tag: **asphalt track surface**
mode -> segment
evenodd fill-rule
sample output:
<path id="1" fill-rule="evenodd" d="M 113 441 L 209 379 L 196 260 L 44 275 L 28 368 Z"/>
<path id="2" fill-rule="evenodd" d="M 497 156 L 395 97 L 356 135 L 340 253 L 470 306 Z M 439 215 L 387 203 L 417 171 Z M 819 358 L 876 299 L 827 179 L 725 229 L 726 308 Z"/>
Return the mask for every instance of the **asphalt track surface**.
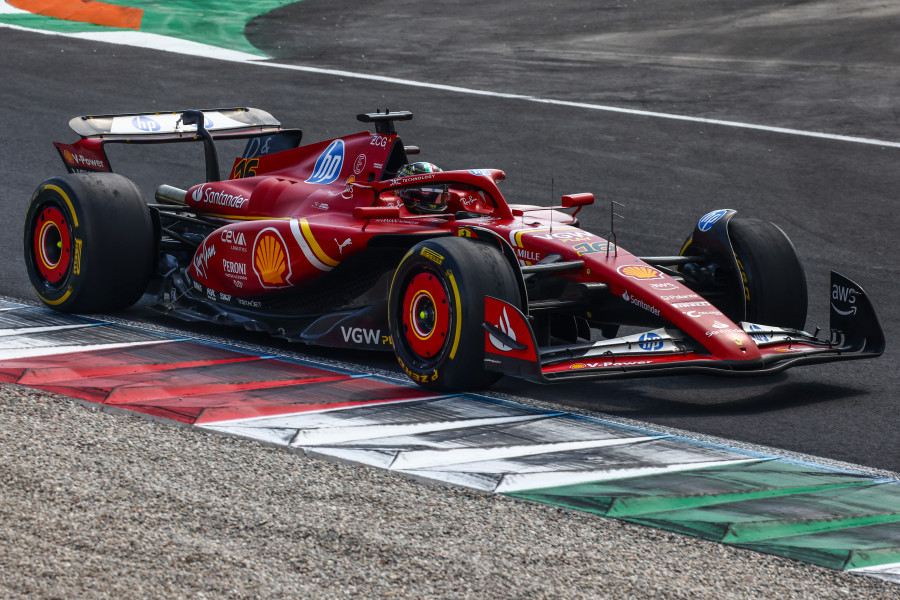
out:
<path id="1" fill-rule="evenodd" d="M 21 257 L 21 223 L 30 195 L 39 182 L 64 170 L 50 142 L 74 140 L 65 123 L 74 115 L 224 106 L 257 106 L 270 111 L 287 125 L 302 127 L 307 143 L 359 130 L 355 114 L 380 108 L 413 110 L 417 117 L 399 128 L 405 142 L 423 147 L 422 157 L 446 168 L 497 167 L 508 173 L 502 191 L 513 202 L 544 203 L 563 193 L 592 191 L 599 201 L 582 213 L 584 227 L 602 234 L 609 229 L 607 200 L 624 203 L 616 230 L 620 244 L 637 254 L 675 253 L 698 217 L 715 208 L 735 208 L 742 214 L 771 220 L 788 232 L 806 266 L 810 292 L 809 328 L 827 325 L 829 269 L 834 269 L 860 282 L 874 301 L 888 340 L 888 351 L 879 360 L 803 368 L 763 379 L 664 378 L 542 387 L 506 378 L 491 390 L 524 398 L 898 472 L 900 468 L 895 400 L 898 378 L 893 340 L 898 338 L 898 268 L 893 260 L 898 148 L 638 114 L 627 114 L 213 60 L 3 29 L 0 62 L 4 180 L 0 196 L 5 225 L 0 242 L 0 295 L 32 299 Z M 893 103 L 900 58 L 894 40 L 900 9 L 874 2 L 809 2 L 785 7 L 779 2 L 596 2 L 586 11 L 576 2 L 483 5 L 477 2 L 377 2 L 357 3 L 308 0 L 250 22 L 247 39 L 280 62 L 374 74 L 484 90 L 897 142 L 900 126 Z M 149 194 L 159 182 L 186 187 L 202 178 L 202 149 L 113 148 L 109 156 Z M 391 356 L 355 357 L 365 367 L 396 371 Z M 309 356 L 337 357 L 335 352 L 301 348 Z"/>

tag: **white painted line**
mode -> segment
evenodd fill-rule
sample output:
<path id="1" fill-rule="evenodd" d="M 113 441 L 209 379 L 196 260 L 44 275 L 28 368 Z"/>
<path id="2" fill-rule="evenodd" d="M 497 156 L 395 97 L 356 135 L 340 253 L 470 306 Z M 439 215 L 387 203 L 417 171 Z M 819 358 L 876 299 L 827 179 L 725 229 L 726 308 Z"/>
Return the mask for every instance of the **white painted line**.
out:
<path id="1" fill-rule="evenodd" d="M 577 441 L 494 447 L 483 447 L 411 451 L 401 452 L 396 458 L 390 468 L 396 470 L 434 469 L 440 467 L 456 466 L 468 463 L 490 461 L 509 458 L 516 458 L 614 446 L 629 445 L 658 439 L 665 436 L 647 436 L 639 437 Z"/>
<path id="2" fill-rule="evenodd" d="M 27 28 L 0 22 L 1 27 L 52 35 L 159 50 L 207 58 L 293 71 L 394 84 L 402 86 L 423 88 L 461 94 L 522 101 L 556 106 L 696 123 L 843 142 L 878 146 L 890 148 L 900 148 L 900 142 L 748 123 L 618 107 L 612 106 L 476 89 L 348 71 L 272 62 L 265 62 L 265 58 L 254 55 L 144 32 L 120 31 L 85 33 L 67 33 Z"/>
<path id="3" fill-rule="evenodd" d="M 857 575 L 862 575 L 876 578 L 895 583 L 900 584 L 900 563 L 889 563 L 887 564 L 877 565 L 852 569 L 848 569 L 847 572 Z"/>
<path id="4" fill-rule="evenodd" d="M 661 466 L 611 469 L 591 471 L 566 471 L 505 474 L 502 480 L 494 491 L 498 493 L 508 493 L 578 484 L 583 483 L 606 481 L 635 477 L 642 477 L 675 472 L 683 472 L 713 467 L 719 467 L 760 462 L 760 459 L 739 459 L 737 460 L 715 461 L 675 464 Z"/>
<path id="5" fill-rule="evenodd" d="M 546 418 L 544 414 L 506 417 L 493 417 L 437 422 L 432 422 L 390 425 L 368 425 L 341 427 L 327 427 L 316 429 L 299 430 L 291 443 L 292 446 L 309 447 L 330 445 L 358 441 L 362 442 L 381 438 L 416 435 L 416 434 L 472 428 L 489 425 L 496 425 L 521 422 Z"/>
<path id="6" fill-rule="evenodd" d="M 81 323 L 83 324 L 64 325 L 18 328 L 0 329 L 0 337 L 18 336 L 56 331 L 93 327 L 102 323 Z"/>
<path id="7" fill-rule="evenodd" d="M 34 348 L 35 347 L 23 348 L 0 349 L 0 361 L 14 360 L 64 354 L 90 352 L 102 350 L 133 347 L 156 344 L 168 343 L 175 340 L 163 340 L 157 341 L 115 343 L 89 345 L 70 345 L 50 347 Z"/>

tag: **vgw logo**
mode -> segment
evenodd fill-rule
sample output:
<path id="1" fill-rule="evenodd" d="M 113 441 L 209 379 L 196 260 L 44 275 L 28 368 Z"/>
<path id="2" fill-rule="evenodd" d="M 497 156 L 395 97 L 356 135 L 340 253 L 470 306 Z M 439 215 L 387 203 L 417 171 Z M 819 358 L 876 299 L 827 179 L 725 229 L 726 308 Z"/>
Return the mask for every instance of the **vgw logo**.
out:
<path id="1" fill-rule="evenodd" d="M 161 125 L 153 118 L 145 116 L 137 116 L 132 121 L 132 125 L 137 129 L 141 131 L 150 132 L 158 131 L 161 129 Z"/>
<path id="2" fill-rule="evenodd" d="M 312 175 L 306 181 L 307 183 L 320 184 L 329 184 L 335 181 L 340 173 L 344 158 L 344 141 L 339 139 L 333 141 L 318 158 L 315 164 Z"/>

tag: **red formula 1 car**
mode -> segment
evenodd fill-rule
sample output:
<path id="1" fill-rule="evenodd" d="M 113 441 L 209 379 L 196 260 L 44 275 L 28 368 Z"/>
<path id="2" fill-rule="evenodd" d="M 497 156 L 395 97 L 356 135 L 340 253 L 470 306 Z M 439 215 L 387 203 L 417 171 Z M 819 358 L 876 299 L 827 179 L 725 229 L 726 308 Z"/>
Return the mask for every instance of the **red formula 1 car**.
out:
<path id="1" fill-rule="evenodd" d="M 508 204 L 498 188 L 505 174 L 496 169 L 403 171 L 417 149 L 401 143 L 394 122 L 412 118 L 409 112 L 368 113 L 357 116 L 376 130 L 300 146 L 301 131 L 283 128 L 271 115 L 258 109 L 240 108 L 160 114 L 77 117 L 69 123 L 82 138 L 74 144 L 55 144 L 70 173 L 41 183 L 30 202 L 24 229 L 24 251 L 29 276 L 42 302 L 62 312 L 96 312 L 123 309 L 149 293 L 157 310 L 181 319 L 236 325 L 304 343 L 360 349 L 393 350 L 407 375 L 424 387 L 441 390 L 477 389 L 491 384 L 504 373 L 543 382 L 591 378 L 699 373 L 765 374 L 802 364 L 879 356 L 885 339 L 869 300 L 859 285 L 832 272 L 830 332 L 822 337 L 804 332 L 807 306 L 806 278 L 793 246 L 783 232 L 771 223 L 735 217 L 735 210 L 714 210 L 701 218 L 678 256 L 636 257 L 609 240 L 579 228 L 575 213 L 594 202 L 591 193 L 566 195 L 556 207 Z M 206 152 L 206 181 L 184 190 L 162 185 L 149 205 L 131 181 L 112 172 L 103 146 L 108 143 L 202 141 Z M 216 139 L 248 139 L 227 180 L 219 175 Z M 620 326 L 630 326 L 634 332 L 620 335 Z"/>

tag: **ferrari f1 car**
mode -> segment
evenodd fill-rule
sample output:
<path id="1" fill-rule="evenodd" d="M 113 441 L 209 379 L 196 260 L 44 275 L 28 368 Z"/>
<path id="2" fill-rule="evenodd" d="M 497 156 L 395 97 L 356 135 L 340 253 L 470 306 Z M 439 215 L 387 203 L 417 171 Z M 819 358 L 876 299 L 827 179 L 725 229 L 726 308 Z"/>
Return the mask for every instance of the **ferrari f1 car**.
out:
<path id="1" fill-rule="evenodd" d="M 43 304 L 60 311 L 89 313 L 125 309 L 147 294 L 156 310 L 181 319 L 235 325 L 298 342 L 348 348 L 392 350 L 409 378 L 427 388 L 440 390 L 483 389 L 505 373 L 539 382 L 600 378 L 698 373 L 740 375 L 773 373 L 796 365 L 879 356 L 886 342 L 871 303 L 860 285 L 832 272 L 829 333 L 806 333 L 807 293 L 805 274 L 792 243 L 777 226 L 718 208 L 701 217 L 678 255 L 637 257 L 617 245 L 614 234 L 601 237 L 580 228 L 576 214 L 595 200 L 589 192 L 562 196 L 558 207 L 508 203 L 497 186 L 506 176 L 497 169 L 458 170 L 397 176 L 419 149 L 402 144 L 395 123 L 412 118 L 411 112 L 374 112 L 356 117 L 375 129 L 301 146 L 301 131 L 283 128 L 270 114 L 252 107 L 183 112 L 75 117 L 69 124 L 82 139 L 73 144 L 55 143 L 69 173 L 43 182 L 32 196 L 24 227 L 24 253 L 30 279 Z M 183 190 L 162 184 L 149 204 L 130 180 L 112 171 L 104 146 L 110 143 L 160 143 L 201 141 L 206 155 L 206 180 Z M 247 139 L 243 153 L 235 159 L 228 179 L 220 176 L 216 140 Z M 409 200 L 422 192 L 432 195 L 428 208 Z"/>

